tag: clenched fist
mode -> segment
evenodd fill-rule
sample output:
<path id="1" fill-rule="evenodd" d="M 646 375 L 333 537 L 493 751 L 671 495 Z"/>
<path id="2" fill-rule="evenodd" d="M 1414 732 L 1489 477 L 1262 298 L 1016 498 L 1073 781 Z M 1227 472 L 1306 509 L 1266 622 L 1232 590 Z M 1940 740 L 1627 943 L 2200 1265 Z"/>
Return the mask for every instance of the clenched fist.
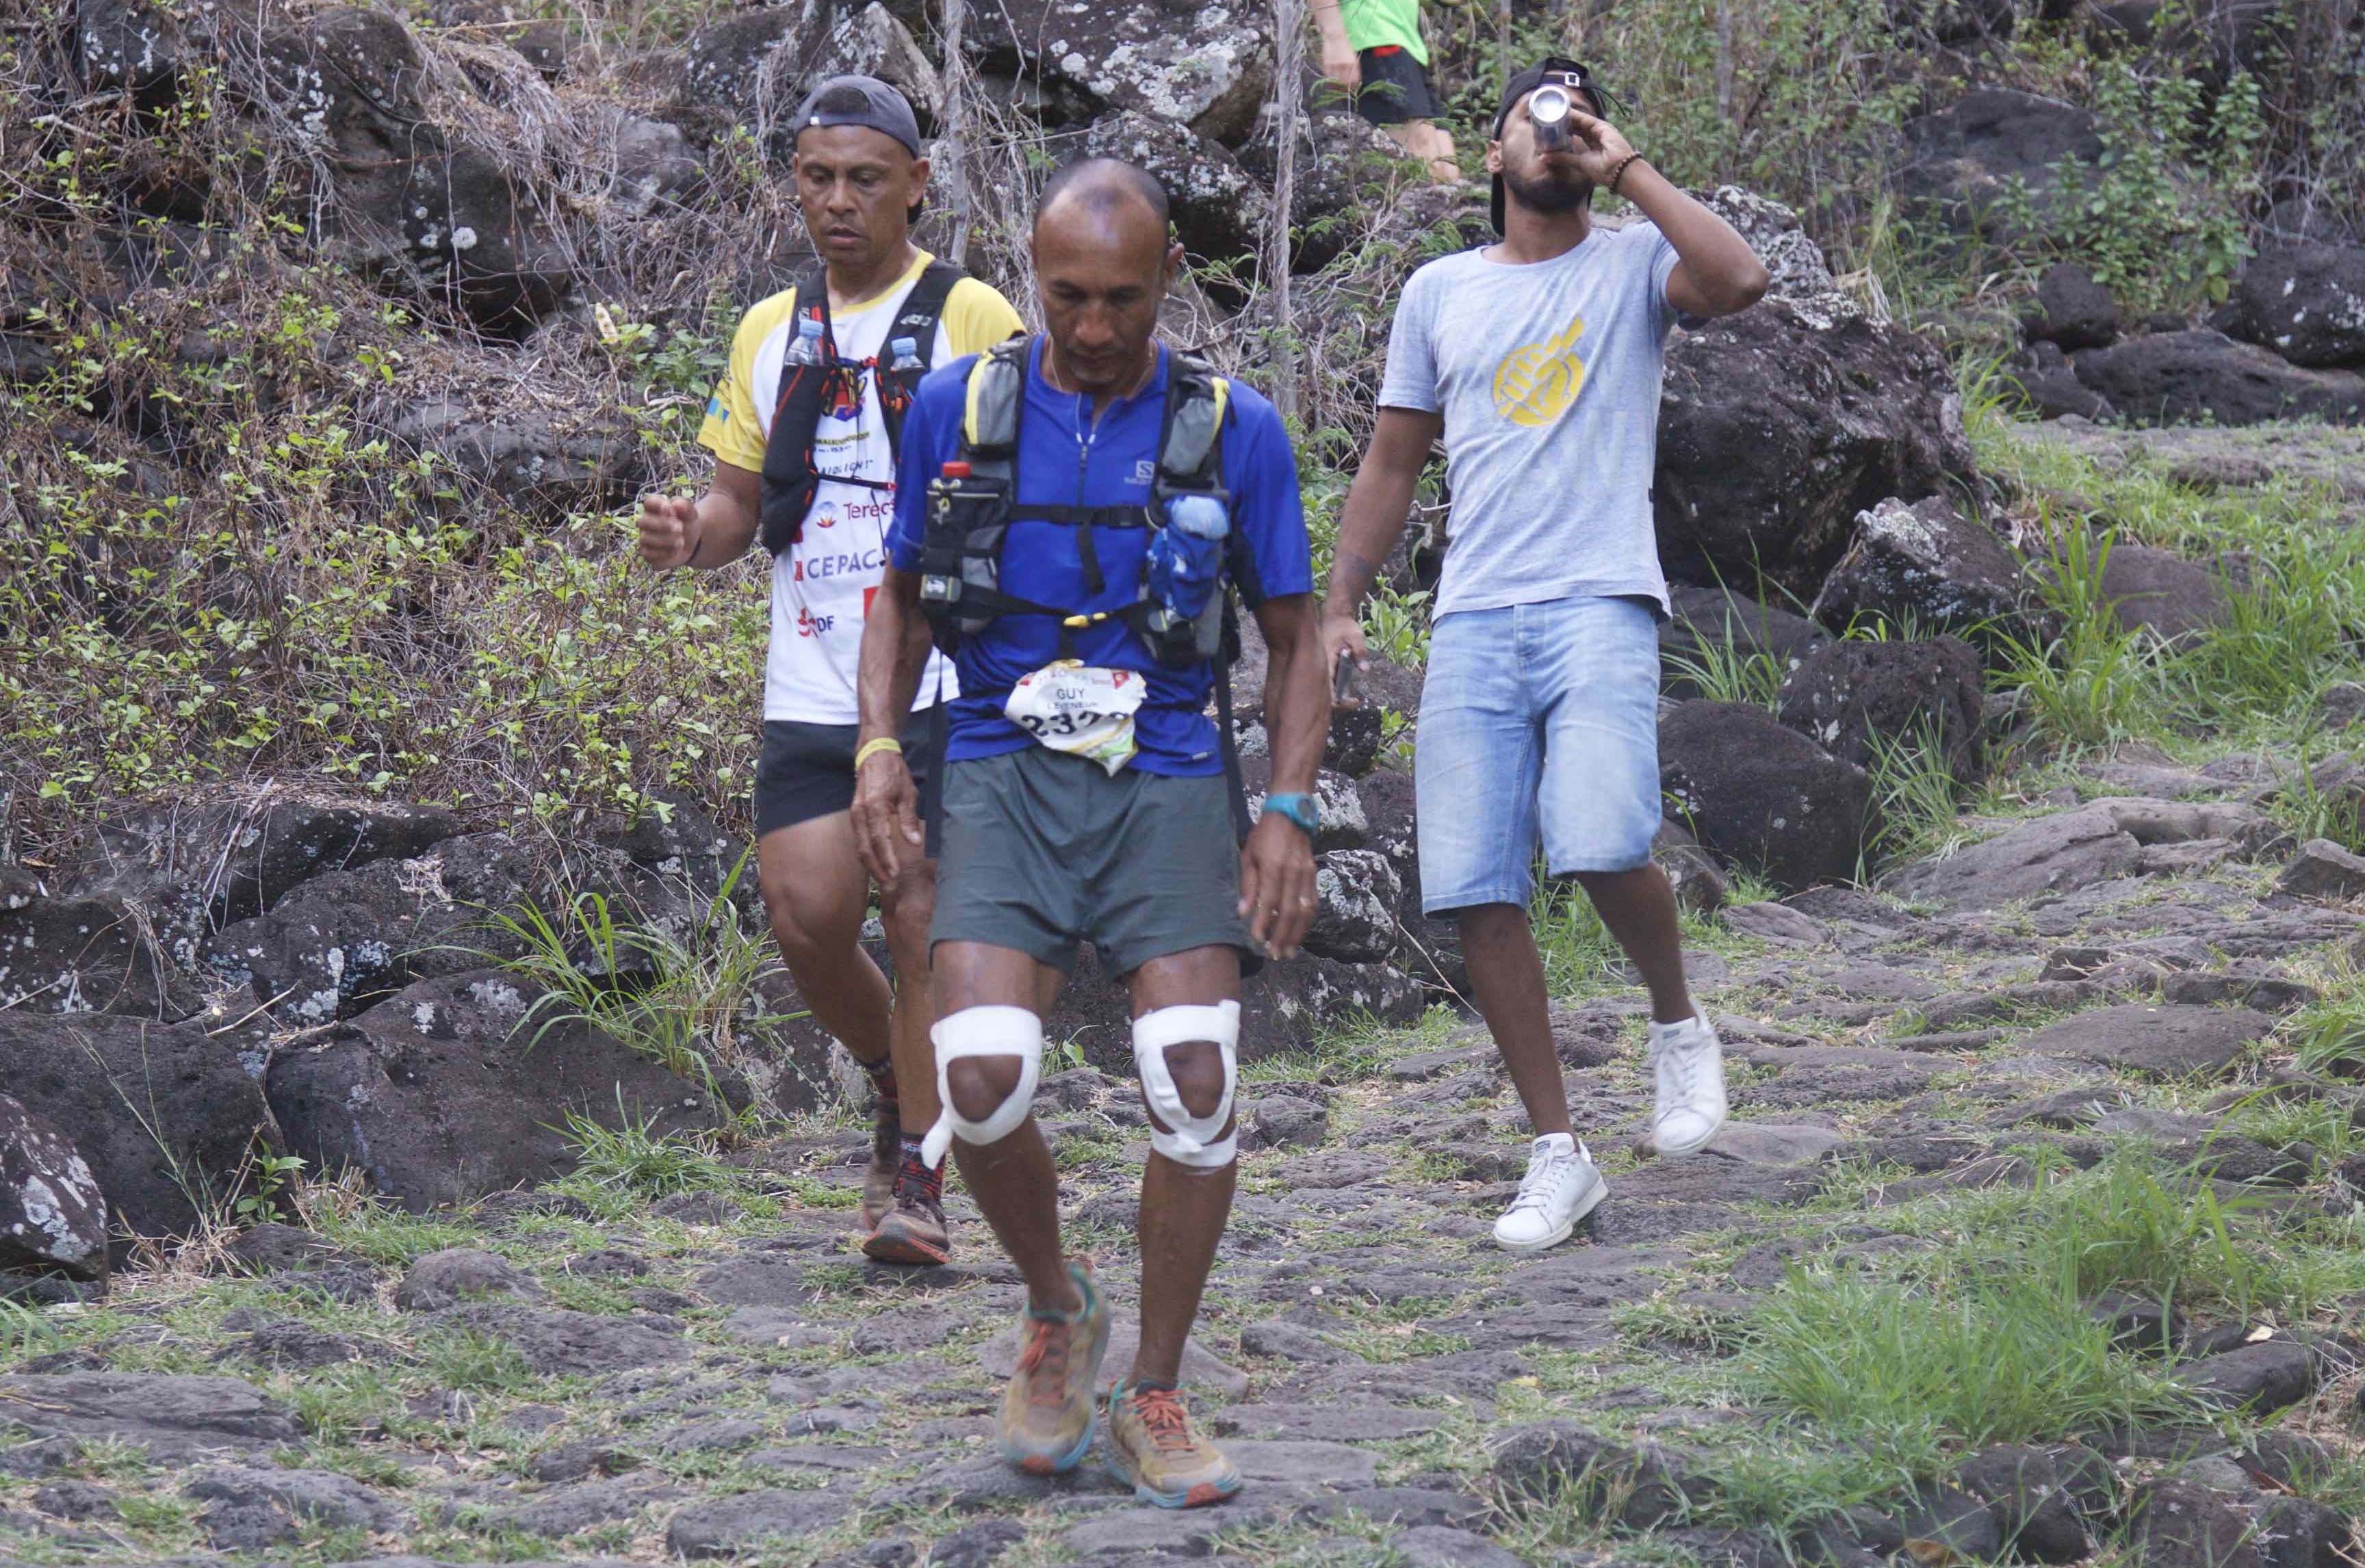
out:
<path id="1" fill-rule="evenodd" d="M 696 555 L 701 533 L 696 504 L 692 499 L 651 494 L 644 496 L 638 523 L 640 553 L 648 565 L 661 570 L 685 566 Z"/>

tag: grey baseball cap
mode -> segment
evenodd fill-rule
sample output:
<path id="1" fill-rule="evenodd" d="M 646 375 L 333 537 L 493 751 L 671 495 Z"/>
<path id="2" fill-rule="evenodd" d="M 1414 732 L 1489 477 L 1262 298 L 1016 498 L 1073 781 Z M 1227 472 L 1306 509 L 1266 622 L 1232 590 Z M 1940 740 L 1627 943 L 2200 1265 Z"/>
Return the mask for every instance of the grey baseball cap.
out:
<path id="1" fill-rule="evenodd" d="M 857 126 L 877 130 L 901 142 L 914 158 L 922 153 L 921 137 L 913 107 L 895 87 L 877 78 L 859 74 L 844 74 L 826 79 L 814 87 L 798 109 L 790 133 L 815 127 Z"/>

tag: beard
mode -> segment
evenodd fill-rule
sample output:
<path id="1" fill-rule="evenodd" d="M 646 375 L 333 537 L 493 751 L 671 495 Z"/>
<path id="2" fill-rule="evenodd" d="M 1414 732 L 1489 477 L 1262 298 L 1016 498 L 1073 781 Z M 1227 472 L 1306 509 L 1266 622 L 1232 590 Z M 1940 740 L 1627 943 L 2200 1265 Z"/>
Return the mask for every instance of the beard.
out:
<path id="1" fill-rule="evenodd" d="M 1588 207 L 1594 193 L 1593 182 L 1573 174 L 1557 176 L 1547 169 L 1516 173 L 1507 169 L 1503 176 L 1507 192 L 1522 206 L 1546 214 L 1561 214 Z"/>

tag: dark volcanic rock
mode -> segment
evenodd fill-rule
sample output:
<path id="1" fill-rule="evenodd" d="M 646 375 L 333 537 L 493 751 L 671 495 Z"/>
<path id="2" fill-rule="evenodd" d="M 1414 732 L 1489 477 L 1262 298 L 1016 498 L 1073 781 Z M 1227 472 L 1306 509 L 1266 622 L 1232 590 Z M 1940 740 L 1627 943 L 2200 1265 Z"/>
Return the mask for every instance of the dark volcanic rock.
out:
<path id="1" fill-rule="evenodd" d="M 2078 381 L 2073 365 L 2056 343 L 2041 340 L 2031 343 L 2009 375 L 2019 389 L 2023 402 L 2042 419 L 2050 420 L 2074 415 L 2100 424 L 2115 420 L 2117 413 L 2106 398 Z"/>
<path id="2" fill-rule="evenodd" d="M 2030 340 L 2051 342 L 2068 353 L 2106 346 L 2118 337 L 2119 309 L 2112 294 L 2083 266 L 2064 263 L 2048 267 L 2039 279 L 2035 310 L 2025 325 Z"/>
<path id="3" fill-rule="evenodd" d="M 2350 900 L 2365 895 L 2365 857 L 2360 857 L 2328 839 L 2313 839 L 2304 844 L 2276 880 L 2279 890 L 2299 897 L 2329 900 Z"/>
<path id="4" fill-rule="evenodd" d="M 1978 1562 L 1991 1561 L 1999 1555 L 2003 1540 L 1997 1522 L 1983 1501 L 1947 1486 L 1925 1486 L 1898 1513 L 1898 1522 L 1911 1551 L 1913 1542 L 1929 1542 L 1945 1549 L 1951 1558 Z M 1914 1552 L 1915 1561 L 1923 1560 L 1927 1551 Z"/>
<path id="5" fill-rule="evenodd" d="M 530 1296 L 541 1294 L 532 1279 L 499 1255 L 475 1249 L 453 1248 L 427 1255 L 414 1261 L 395 1292 L 395 1305 L 404 1312 L 440 1311 L 465 1301 L 495 1295 Z"/>
<path id="6" fill-rule="evenodd" d="M 748 1492 L 690 1506 L 675 1516 L 667 1533 L 667 1544 L 677 1555 L 688 1558 L 730 1557 L 768 1540 L 791 1540 L 835 1524 L 848 1511 L 848 1499 L 828 1492 L 783 1490 Z"/>
<path id="7" fill-rule="evenodd" d="M 1268 219 L 1271 199 L 1223 145 L 1138 111 L 1124 111 L 1097 119 L 1075 146 L 1075 158 L 1108 157 L 1129 162 L 1150 173 L 1168 191 L 1175 235 L 1193 255 L 1222 261 L 1255 255 Z"/>
<path id="8" fill-rule="evenodd" d="M 129 808 L 103 819 L 81 844 L 68 886 L 70 891 L 115 893 L 144 909 L 167 956 L 179 964 L 194 966 L 201 935 L 218 925 L 258 914 L 297 883 L 321 872 L 391 857 L 415 856 L 461 830 L 457 819 L 446 810 L 389 802 L 299 799 L 273 792 L 252 799 L 222 798 Z"/>
<path id="9" fill-rule="evenodd" d="M 1661 778 L 1670 814 L 1681 820 L 1705 847 L 1729 859 L 1761 868 L 1776 884 L 1791 889 L 1854 877 L 1872 826 L 1871 783 L 1863 769 L 1835 759 L 1759 709 L 1741 704 L 1695 701 L 1681 703 L 1661 722 Z"/>
<path id="10" fill-rule="evenodd" d="M 142 914 L 115 894 L 50 897 L 17 868 L 0 867 L 0 1007 L 51 1014 L 105 1013 L 174 1021 L 189 1016 L 201 1005 L 194 989 L 159 950 Z"/>
<path id="11" fill-rule="evenodd" d="M 2079 1014 L 2043 1028 L 2021 1042 L 2018 1048 L 2025 1054 L 2060 1056 L 2172 1078 L 2221 1071 L 2243 1056 L 2249 1044 L 2270 1032 L 2272 1021 L 2247 1008 L 2213 1008 L 2168 1004 L 2130 1003 Z"/>
<path id="12" fill-rule="evenodd" d="M 1180 0 L 1137 0 L 1102 6 L 1071 0 L 1017 0 L 975 15 L 968 38 L 991 70 L 1020 68 L 1051 95 L 1099 109 L 1129 109 L 1186 127 L 1200 136 L 1230 145 L 1247 136 L 1270 89 L 1273 64 L 1270 32 L 1262 12 L 1224 5 L 1201 6 Z"/>
<path id="13" fill-rule="evenodd" d="M 185 1463 L 215 1451 L 250 1451 L 298 1443 L 301 1430 L 287 1414 L 251 1384 L 230 1378 L 79 1372 L 0 1378 L 0 1428 L 13 1426 L 37 1438 L 116 1440 L 144 1450 L 156 1463 Z"/>
<path id="14" fill-rule="evenodd" d="M 2142 847 L 2108 812 L 2090 809 L 2033 819 L 1988 840 L 1938 858 L 1915 862 L 1889 876 L 1885 890 L 1908 900 L 1931 902 L 1955 909 L 1986 909 L 2049 892 L 2064 892 L 2135 872 Z"/>
<path id="15" fill-rule="evenodd" d="M 2268 349 L 2292 364 L 2319 368 L 2365 368 L 2365 247 L 2302 243 L 2265 246 L 2246 263 L 2216 323 L 2235 337 Z"/>
<path id="16" fill-rule="evenodd" d="M 252 1074 L 262 1068 L 262 1037 L 252 1029 L 209 1036 L 202 1019 L 173 1025 L 103 1015 L 54 1016 L 0 1011 L 0 1088 L 69 1137 L 95 1175 L 118 1224 L 140 1235 L 185 1234 L 200 1218 L 182 1182 L 203 1180 L 226 1195 L 260 1137 L 272 1142 L 272 1117 Z"/>
<path id="17" fill-rule="evenodd" d="M 1911 156 L 1895 179 L 1904 200 L 1959 231 L 2002 238 L 2007 209 L 2016 205 L 2015 192 L 2024 190 L 2034 198 L 2039 213 L 2050 220 L 2065 199 L 2060 171 L 2062 163 L 2093 165 L 2103 152 L 2094 116 L 2083 107 L 2011 89 L 1979 87 L 1940 110 L 1906 121 L 1903 129 Z"/>
<path id="18" fill-rule="evenodd" d="M 2316 1370 L 2307 1348 L 2292 1340 L 2270 1339 L 2181 1364 L 2177 1375 L 2210 1404 L 2244 1410 L 2256 1419 L 2305 1400 L 2316 1386 Z"/>
<path id="19" fill-rule="evenodd" d="M 2092 1550 L 2084 1523 L 2050 1453 L 2035 1448 L 2003 1446 L 1984 1450 L 1965 1461 L 1955 1478 L 1964 1490 L 1984 1501 L 2003 1549 L 2018 1559 L 2058 1565 L 2080 1561 Z"/>
<path id="20" fill-rule="evenodd" d="M 2335 424 L 2355 424 L 2365 418 L 2365 376 L 2349 371 L 2304 369 L 2289 364 L 2266 350 L 2205 330 L 2147 335 L 2079 356 L 2076 364 L 2079 380 L 2108 398 L 2123 415 L 2142 423 L 2212 422 L 2222 425 L 2249 425 L 2272 420 L 2313 418 Z"/>
<path id="21" fill-rule="evenodd" d="M 83 1281 L 103 1277 L 107 1270 L 108 1211 L 96 1178 L 69 1138 L 11 1096 L 0 1092 L 0 1270 L 56 1271 Z"/>
<path id="22" fill-rule="evenodd" d="M 1927 736 L 1945 758 L 1949 774 L 1960 782 L 1973 782 L 1984 769 L 1981 734 L 1981 665 L 1974 648 L 1948 635 L 1924 641 L 1837 640 L 1821 645 L 1793 670 L 1782 687 L 1779 720 L 1845 762 L 1870 769 L 1880 758 L 1883 747 L 1918 747 Z"/>
<path id="23" fill-rule="evenodd" d="M 1658 541 L 1671 577 L 1754 590 L 1761 576 L 1803 599 L 1844 550 L 1856 515 L 1888 498 L 1921 500 L 1973 471 L 1956 394 L 1942 354 L 1913 332 L 1871 322 L 1833 294 L 1803 300 L 1777 297 L 1677 339 L 1668 349 L 1653 491 Z"/>
<path id="24" fill-rule="evenodd" d="M 1283 1051 L 1307 1048 L 1328 1030 L 1356 1018 L 1367 1018 L 1403 1026 L 1418 1020 L 1427 1006 L 1427 995 L 1417 981 L 1389 963 L 1351 963 L 1308 954 L 1289 960 L 1266 963 L 1259 974 L 1244 982 L 1241 1054 L 1248 1060 Z"/>
<path id="25" fill-rule="evenodd" d="M 1395 913 L 1403 896 L 1400 879 L 1392 863 L 1377 850 L 1351 849 L 1323 854 L 1317 862 L 1317 913 L 1304 942 L 1309 953 L 1354 964 L 1387 959 L 1399 944 Z"/>
<path id="26" fill-rule="evenodd" d="M 2164 1476 L 2137 1488 L 2129 1508 L 2135 1560 L 2143 1568 L 2266 1568 L 2265 1558 L 2255 1539 L 2255 1525 L 2238 1497 L 2195 1482 Z"/>
<path id="27" fill-rule="evenodd" d="M 2222 573 L 2159 549 L 2121 541 L 2113 543 L 2099 577 L 2099 587 L 2121 629 L 2146 628 L 2163 638 L 2180 638 L 2222 623 L 2230 610 L 2228 590 Z"/>
<path id="28" fill-rule="evenodd" d="M 507 912 L 527 894 L 534 872 L 527 852 L 506 834 L 490 833 L 448 838 L 420 858 L 382 860 L 356 869 L 328 872 L 297 887 L 261 916 L 225 927 L 206 943 L 207 962 L 227 980 L 250 983 L 257 997 L 288 1023 L 309 1025 L 352 1015 L 412 981 L 480 967 L 491 957 L 515 957 L 517 942 L 489 924 L 489 912 Z"/>
<path id="29" fill-rule="evenodd" d="M 1805 617 L 1725 588 L 1670 583 L 1671 617 L 1659 628 L 1664 691 L 1672 697 L 1703 696 L 1690 672 L 1728 648 L 1743 657 L 1764 655 L 1779 670 L 1791 670 L 1825 638 L 1822 630 Z"/>
<path id="30" fill-rule="evenodd" d="M 378 1191 L 416 1211 L 563 1173 L 573 1165 L 565 1130 L 570 1113 L 613 1126 L 622 1114 L 649 1120 L 653 1132 L 719 1126 L 724 1110 L 705 1089 L 680 1080 L 622 1043 L 581 1023 L 558 1024 L 536 1038 L 537 1023 L 527 1020 L 533 997 L 503 970 L 483 970 L 419 982 L 361 1015 L 331 1041 L 274 1058 L 266 1081 L 272 1105 L 290 1147 L 319 1171 L 352 1167 L 366 1172 Z"/>
<path id="31" fill-rule="evenodd" d="M 518 406 L 480 413 L 456 398 L 436 395 L 411 405 L 394 420 L 387 432 L 405 447 L 443 459 L 453 470 L 503 502 L 529 515 L 556 523 L 572 513 L 600 510 L 627 501 L 650 473 L 640 434 L 623 420 Z"/>
<path id="32" fill-rule="evenodd" d="M 399 1515 L 394 1506 L 353 1480 L 331 1472 L 226 1467 L 197 1472 L 184 1486 L 185 1495 L 208 1504 L 201 1518 L 214 1544 L 226 1550 L 255 1551 L 296 1539 L 299 1521 L 368 1533 L 385 1532 L 396 1527 Z"/>
<path id="33" fill-rule="evenodd" d="M 1952 633 L 1992 649 L 2004 634 L 2028 639 L 2035 625 L 2034 586 L 2020 560 L 1985 524 L 1962 515 L 1946 498 L 1934 496 L 1910 506 L 1899 499 L 1884 499 L 1855 517 L 1854 538 L 1818 591 L 1810 612 L 1817 622 L 1842 633 L 1857 622 Z"/>
<path id="34" fill-rule="evenodd" d="M 663 1327 L 649 1320 L 564 1310 L 546 1310 L 493 1303 L 452 1308 L 441 1320 L 504 1339 L 515 1347 L 537 1373 L 544 1375 L 603 1374 L 678 1361 L 688 1357 L 690 1349 L 677 1328 Z"/>

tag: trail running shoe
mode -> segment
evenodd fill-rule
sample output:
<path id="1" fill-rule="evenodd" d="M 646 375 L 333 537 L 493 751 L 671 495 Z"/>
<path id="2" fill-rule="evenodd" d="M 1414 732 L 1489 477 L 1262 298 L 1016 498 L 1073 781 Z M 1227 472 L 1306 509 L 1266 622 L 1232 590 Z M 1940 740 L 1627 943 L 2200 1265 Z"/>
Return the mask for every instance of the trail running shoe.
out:
<path id="1" fill-rule="evenodd" d="M 1137 1497 L 1162 1507 L 1182 1508 L 1219 1504 L 1239 1491 L 1242 1475 L 1222 1451 L 1197 1432 L 1176 1390 L 1135 1384 L 1112 1390 L 1108 1404 L 1109 1468 L 1117 1480 L 1131 1486 Z"/>
<path id="2" fill-rule="evenodd" d="M 998 1425 L 998 1439 L 1003 1455 L 1027 1474 L 1047 1475 L 1072 1471 L 1089 1450 L 1094 1431 L 1097 1380 L 1109 1338 L 1110 1315 L 1106 1301 L 1094 1283 L 1089 1260 L 1074 1260 L 1068 1265 L 1083 1302 L 1073 1315 L 1026 1313 L 1024 1343 L 1016 1371 L 1005 1393 Z"/>
<path id="3" fill-rule="evenodd" d="M 941 1205 L 942 1171 L 930 1169 L 915 1151 L 907 1149 L 893 1182 L 892 1204 L 860 1245 L 863 1253 L 875 1261 L 912 1265 L 940 1265 L 949 1260 L 949 1238 Z"/>
<path id="4" fill-rule="evenodd" d="M 896 1193 L 902 1159 L 900 1098 L 883 1091 L 875 1095 L 871 1153 L 865 1175 L 859 1215 L 861 1227 L 867 1236 L 874 1232 L 896 1206 Z"/>
<path id="5" fill-rule="evenodd" d="M 1648 1058 L 1655 1078 L 1655 1099 L 1649 1143 L 1663 1157 L 1683 1156 L 1698 1151 L 1713 1138 L 1726 1120 L 1728 1104 L 1719 1036 L 1704 1017 L 1697 1016 L 1669 1025 L 1651 1024 Z"/>
<path id="6" fill-rule="evenodd" d="M 1526 1252 L 1545 1249 L 1569 1238 L 1575 1225 L 1607 1196 L 1607 1186 L 1584 1145 L 1566 1134 L 1552 1134 L 1534 1139 L 1528 1169 L 1515 1200 L 1493 1227 L 1496 1242 L 1508 1251 Z"/>

